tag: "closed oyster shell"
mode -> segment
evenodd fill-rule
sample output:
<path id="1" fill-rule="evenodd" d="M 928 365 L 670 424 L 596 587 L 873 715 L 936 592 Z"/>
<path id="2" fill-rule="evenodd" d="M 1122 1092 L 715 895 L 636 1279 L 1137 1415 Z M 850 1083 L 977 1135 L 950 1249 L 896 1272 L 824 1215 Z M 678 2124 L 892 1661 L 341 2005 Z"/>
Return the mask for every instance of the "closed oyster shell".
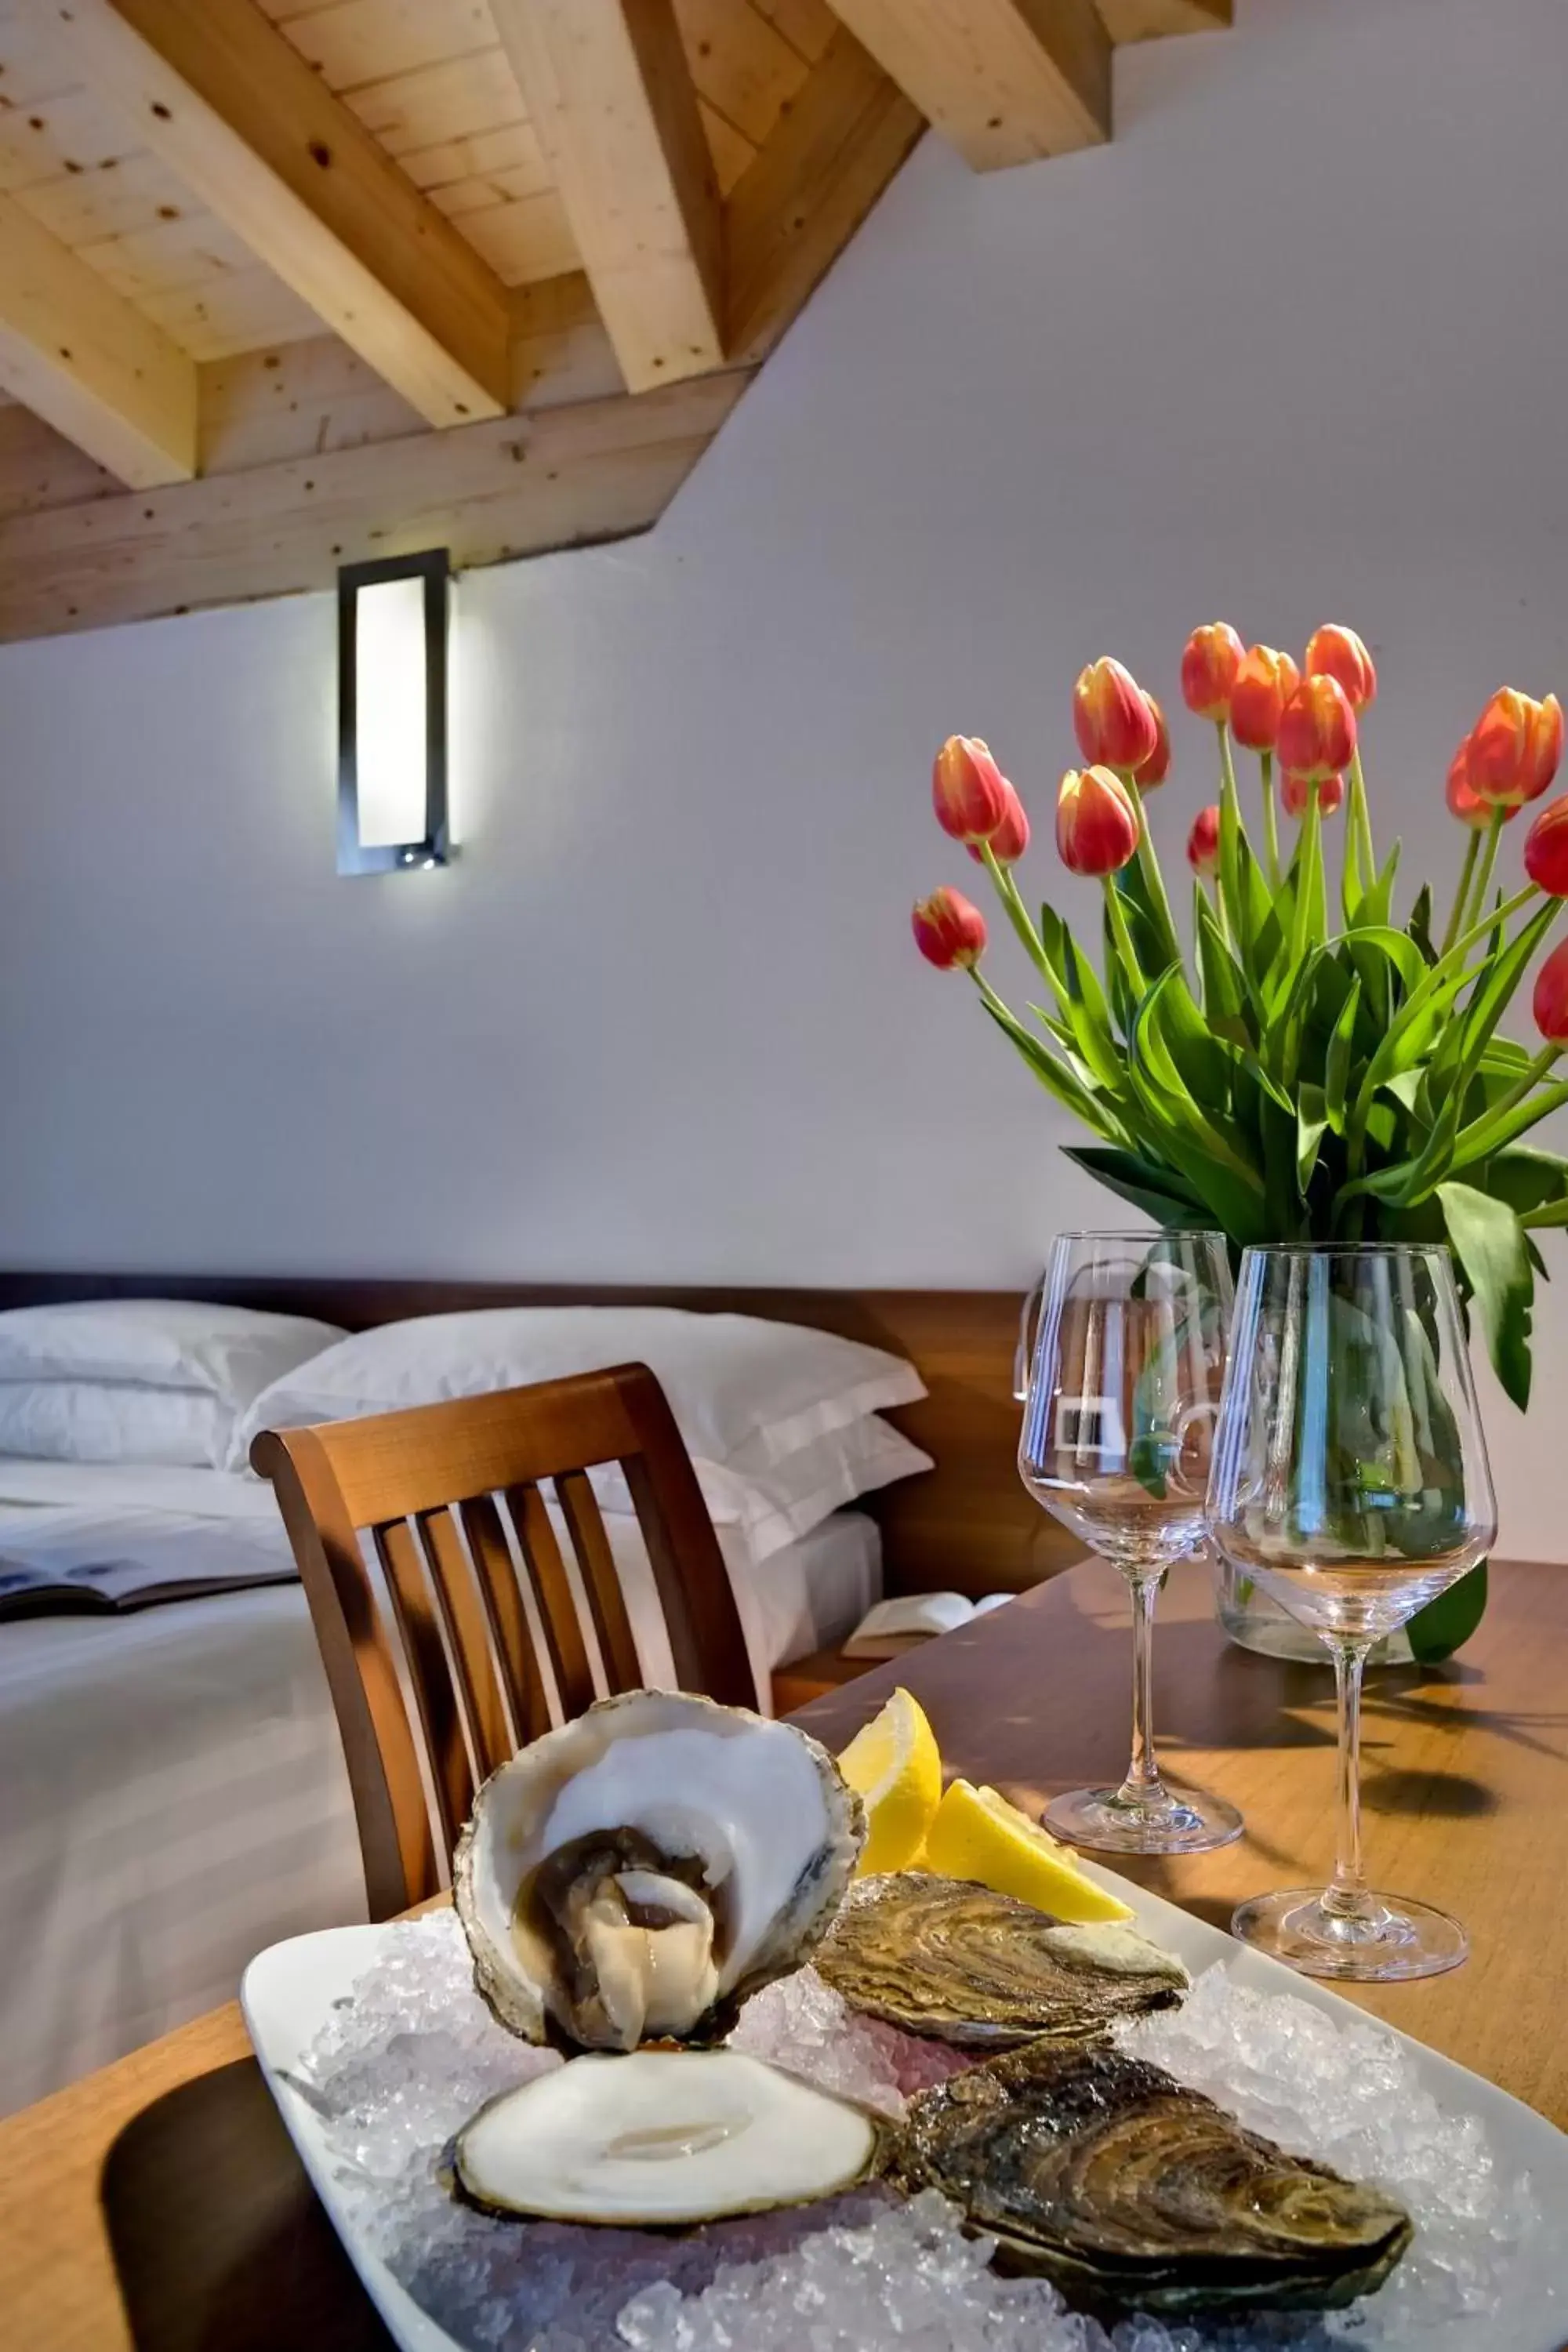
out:
<path id="1" fill-rule="evenodd" d="M 920 1872 L 905 1872 L 866 1879 L 856 1885 L 815 1960 L 819 1972 L 852 2006 L 910 2032 L 966 2048 L 1004 2050 L 1041 2036 L 1071 2040 L 1101 2032 L 1113 2019 L 1178 2004 L 1191 1981 L 1180 1962 L 1133 1929 L 1120 1924 L 1068 1926 L 1017 1899 L 967 1882 Z"/>
<path id="2" fill-rule="evenodd" d="M 1285 2153 L 1155 2066 L 1105 2043 L 1068 2047 L 1040 2042 L 981 2064 L 913 2101 L 891 2154 L 892 2171 L 909 2189 L 935 2186 L 963 2206 L 974 2227 L 994 2236 L 1009 2266 L 1047 2275 L 1078 2302 L 1132 2308 L 1167 2316 L 1261 2306 L 1276 2310 L 1337 2308 L 1378 2287 L 1399 2259 L 1413 2234 L 1409 2215 L 1384 2191 L 1349 2182 L 1324 2166 Z"/>

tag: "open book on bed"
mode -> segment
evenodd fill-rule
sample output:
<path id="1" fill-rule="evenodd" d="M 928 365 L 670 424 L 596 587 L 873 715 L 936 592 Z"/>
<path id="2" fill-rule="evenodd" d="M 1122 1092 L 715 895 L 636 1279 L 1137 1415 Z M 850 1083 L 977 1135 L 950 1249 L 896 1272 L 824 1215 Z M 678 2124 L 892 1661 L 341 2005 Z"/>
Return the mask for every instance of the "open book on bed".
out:
<path id="1" fill-rule="evenodd" d="M 115 1508 L 51 1508 L 16 1514 L 0 1531 L 0 1620 L 76 1612 L 121 1612 L 295 1580 L 297 1573 L 282 1524 L 240 1521 L 181 1512 L 121 1506 Z"/>
<path id="2" fill-rule="evenodd" d="M 842 1646 L 844 1656 L 854 1659 L 891 1660 L 921 1643 L 963 1626 L 1015 1597 L 1011 1592 L 996 1593 L 973 1601 L 952 1591 L 895 1596 L 876 1603 Z"/>

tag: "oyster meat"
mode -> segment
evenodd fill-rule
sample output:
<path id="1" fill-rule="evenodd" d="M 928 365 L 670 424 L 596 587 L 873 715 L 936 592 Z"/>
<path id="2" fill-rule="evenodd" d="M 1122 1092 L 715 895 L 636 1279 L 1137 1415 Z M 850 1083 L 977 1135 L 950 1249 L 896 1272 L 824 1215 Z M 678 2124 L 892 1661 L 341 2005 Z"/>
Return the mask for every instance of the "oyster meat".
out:
<path id="1" fill-rule="evenodd" d="M 491 2210 L 579 2222 L 660 2227 L 689 2224 L 826 2197 L 854 2185 L 868 2169 L 879 2149 L 879 2127 L 865 2112 L 740 2051 L 644 2050 L 624 2056 L 585 2054 L 488 2103 L 457 2136 L 451 2168 L 466 2197 Z"/>
<path id="2" fill-rule="evenodd" d="M 911 2105 L 891 2155 L 892 2170 L 909 2189 L 935 2186 L 960 2204 L 976 2228 L 994 2236 L 1009 2265 L 1048 2275 L 1076 2301 L 1125 2306 L 1167 2316 L 1261 2306 L 1280 2310 L 1338 2308 L 1380 2285 L 1409 2243 L 1413 2226 L 1404 2209 L 1384 2192 L 1349 2182 L 1322 2165 L 1286 2154 L 1156 2067 L 1104 2042 L 1067 2046 L 1040 2042 L 985 2063 L 919 2096 Z"/>
<path id="3" fill-rule="evenodd" d="M 903 1872 L 858 1881 L 816 1958 L 816 1969 L 852 2006 L 908 2031 L 966 2048 L 1004 2050 L 1042 2036 L 1071 2040 L 1101 2032 L 1115 2018 L 1177 2004 L 1191 1981 L 1180 1962 L 1134 1929 L 1121 1923 L 1066 1926 L 1021 1900 L 965 1882 L 919 1872 Z"/>
<path id="4" fill-rule="evenodd" d="M 864 1838 L 863 1809 L 824 1748 L 793 1727 L 686 1694 L 639 1691 L 605 1701 L 524 1748 L 481 1786 L 454 1859 L 454 1899 L 472 1951 L 478 1984 L 502 2022 L 529 2041 L 628 2052 L 649 2039 L 721 2040 L 750 1992 L 802 1964 L 826 1928 L 848 1883 Z"/>

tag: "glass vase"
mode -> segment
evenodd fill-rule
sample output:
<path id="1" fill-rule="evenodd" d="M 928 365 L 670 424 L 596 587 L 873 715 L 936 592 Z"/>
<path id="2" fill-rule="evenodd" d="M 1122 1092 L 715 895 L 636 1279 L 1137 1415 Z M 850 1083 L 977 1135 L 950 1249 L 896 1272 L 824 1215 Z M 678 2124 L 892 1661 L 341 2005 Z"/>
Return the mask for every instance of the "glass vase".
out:
<path id="1" fill-rule="evenodd" d="M 1250 1577 L 1217 1557 L 1214 1562 L 1215 1612 L 1220 1626 L 1232 1643 L 1256 1654 L 1331 1670 L 1331 1660 L 1320 1639 L 1295 1618 Z M 1405 1627 L 1398 1627 L 1374 1643 L 1366 1660 L 1368 1668 L 1411 1663 L 1414 1655 Z"/>

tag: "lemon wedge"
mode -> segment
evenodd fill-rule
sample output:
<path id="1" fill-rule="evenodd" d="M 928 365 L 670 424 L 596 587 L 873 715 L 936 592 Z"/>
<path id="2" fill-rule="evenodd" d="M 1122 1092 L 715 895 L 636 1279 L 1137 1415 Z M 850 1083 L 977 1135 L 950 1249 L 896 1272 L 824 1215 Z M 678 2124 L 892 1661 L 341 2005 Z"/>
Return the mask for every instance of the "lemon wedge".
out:
<path id="1" fill-rule="evenodd" d="M 1121 1920 L 1133 1916 L 1129 1907 L 1079 1870 L 1075 1855 L 993 1789 L 955 1780 L 942 1798 L 926 1835 L 921 1865 L 939 1874 L 975 1881 L 996 1892 L 1013 1895 L 1068 1923 L 1089 1923 Z"/>
<path id="2" fill-rule="evenodd" d="M 854 1737 L 837 1759 L 847 1782 L 864 1799 L 868 1820 L 868 1838 L 858 1865 L 858 1875 L 899 1870 L 908 1866 L 921 1849 L 942 1799 L 942 1766 L 937 1742 L 922 1709 L 905 1689 L 899 1687 L 878 1715 Z"/>

